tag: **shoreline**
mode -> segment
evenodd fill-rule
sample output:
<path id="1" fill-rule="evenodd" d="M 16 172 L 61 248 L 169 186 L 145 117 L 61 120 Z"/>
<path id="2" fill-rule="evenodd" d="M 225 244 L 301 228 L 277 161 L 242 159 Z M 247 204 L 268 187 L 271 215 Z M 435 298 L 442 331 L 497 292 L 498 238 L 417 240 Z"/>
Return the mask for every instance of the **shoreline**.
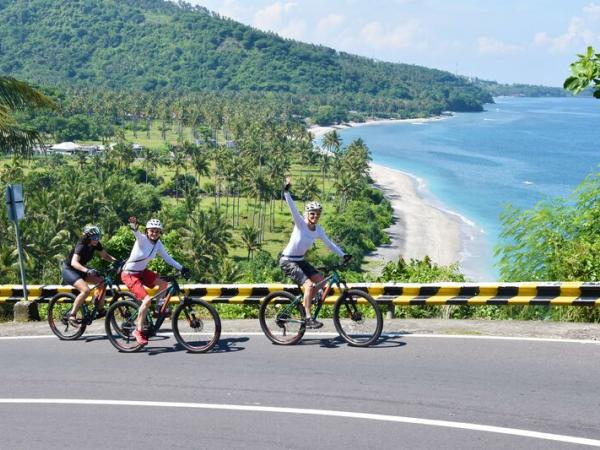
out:
<path id="1" fill-rule="evenodd" d="M 314 139 L 320 138 L 327 133 L 333 130 L 339 130 L 349 128 L 361 127 L 373 125 L 389 125 L 405 123 L 418 124 L 443 120 L 453 117 L 453 113 L 423 118 L 397 119 L 370 119 L 364 122 L 349 122 L 336 125 L 325 126 L 315 125 L 310 126 L 307 130 L 311 133 Z"/>
<path id="2" fill-rule="evenodd" d="M 367 259 L 379 262 L 382 266 L 389 261 L 397 261 L 400 255 L 406 260 L 423 258 L 428 255 L 434 263 L 445 266 L 455 263 L 461 263 L 464 249 L 464 243 L 462 229 L 463 224 L 459 215 L 441 209 L 427 202 L 418 192 L 418 180 L 410 174 L 375 163 L 371 163 L 370 174 L 374 181 L 374 186 L 380 189 L 391 203 L 394 213 L 395 222 L 386 230 L 391 239 L 391 243 L 378 247 Z"/>
<path id="3" fill-rule="evenodd" d="M 382 191 L 393 207 L 394 223 L 385 230 L 390 238 L 390 243 L 379 247 L 365 258 L 367 262 L 375 263 L 373 273 L 380 273 L 384 265 L 391 261 L 396 262 L 401 255 L 406 261 L 413 259 L 423 259 L 426 255 L 436 264 L 447 266 L 458 262 L 461 271 L 468 279 L 475 281 L 486 277 L 475 267 L 470 267 L 469 261 L 465 261 L 473 251 L 474 234 L 485 234 L 466 218 L 447 208 L 428 192 L 423 189 L 423 181 L 409 173 L 372 162 L 370 166 L 370 175 L 374 182 L 374 186 Z M 349 123 L 332 126 L 312 126 L 308 130 L 313 136 L 315 141 L 321 138 L 329 131 L 362 126 L 407 123 L 417 124 L 453 118 L 453 114 L 433 117 L 413 119 L 392 119 L 372 120 L 362 123 Z"/>

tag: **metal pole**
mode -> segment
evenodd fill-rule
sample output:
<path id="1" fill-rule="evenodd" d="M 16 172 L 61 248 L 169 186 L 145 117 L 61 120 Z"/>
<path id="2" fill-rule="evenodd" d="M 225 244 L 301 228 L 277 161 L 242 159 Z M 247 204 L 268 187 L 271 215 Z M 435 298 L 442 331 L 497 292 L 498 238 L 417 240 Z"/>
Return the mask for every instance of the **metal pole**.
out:
<path id="1" fill-rule="evenodd" d="M 17 246 L 19 259 L 20 271 L 22 281 L 23 291 L 23 295 L 25 302 L 28 302 L 28 295 L 27 291 L 25 274 L 24 265 L 24 260 L 21 241 L 20 236 L 19 225 L 18 225 L 20 218 L 18 214 L 17 208 L 14 196 L 13 187 L 12 185 L 8 185 L 7 194 L 8 192 L 8 202 L 11 213 L 10 214 L 15 226 Z"/>
<path id="2" fill-rule="evenodd" d="M 20 272 L 22 281 L 24 301 L 28 302 L 28 295 L 27 291 L 25 274 L 24 265 L 24 259 L 23 255 L 21 242 L 19 229 L 18 220 L 13 223 L 15 224 L 16 238 L 17 242 L 18 252 L 20 267 Z"/>

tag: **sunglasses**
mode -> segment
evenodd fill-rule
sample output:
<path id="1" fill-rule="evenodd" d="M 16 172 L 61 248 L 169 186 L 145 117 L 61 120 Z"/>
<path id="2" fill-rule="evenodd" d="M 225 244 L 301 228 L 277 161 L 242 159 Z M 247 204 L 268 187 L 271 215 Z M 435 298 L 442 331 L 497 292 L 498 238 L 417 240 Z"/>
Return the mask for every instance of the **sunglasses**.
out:
<path id="1" fill-rule="evenodd" d="M 94 240 L 97 241 L 101 238 L 100 237 L 99 235 L 91 235 L 90 238 L 90 240 Z"/>

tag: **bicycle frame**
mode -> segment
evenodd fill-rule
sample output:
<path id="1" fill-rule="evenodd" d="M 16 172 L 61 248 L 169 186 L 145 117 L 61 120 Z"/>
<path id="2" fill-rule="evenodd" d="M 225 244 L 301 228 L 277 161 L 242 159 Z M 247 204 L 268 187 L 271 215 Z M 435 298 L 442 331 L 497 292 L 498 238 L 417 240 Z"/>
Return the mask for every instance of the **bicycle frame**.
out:
<path id="1" fill-rule="evenodd" d="M 311 317 L 312 319 L 316 320 L 319 314 L 327 296 L 334 285 L 342 292 L 348 289 L 345 281 L 343 281 L 336 269 L 328 269 L 332 273 L 314 285 L 317 290 L 312 300 L 312 304 L 316 302 L 316 308 L 311 316 L 310 311 L 306 311 L 307 316 Z M 301 293 L 282 311 L 285 313 L 294 308 L 299 303 L 303 304 L 304 295 Z"/>
<path id="2" fill-rule="evenodd" d="M 158 313 L 159 313 L 155 322 L 153 319 L 152 307 L 147 309 L 146 316 L 146 325 L 150 334 L 153 335 L 159 331 L 167 315 L 165 315 L 172 297 L 181 293 L 181 290 L 176 278 L 171 276 L 165 277 L 168 282 L 168 286 L 164 289 L 157 292 L 150 300 L 150 305 L 164 295 L 164 301 Z M 135 320 L 137 318 L 137 314 L 134 317 Z"/>
<path id="3" fill-rule="evenodd" d="M 98 304 L 99 297 L 95 295 L 92 297 L 94 300 L 92 308 L 89 308 L 86 302 L 81 305 L 82 315 L 87 324 L 89 326 L 96 317 L 98 310 Z M 102 280 L 96 284 L 91 286 L 90 290 L 92 291 L 96 290 L 100 286 L 104 286 L 102 293 L 102 297 L 106 297 L 107 288 L 111 289 L 114 296 L 115 287 L 116 285 L 116 291 L 120 291 L 119 286 L 114 284 L 112 277 L 109 275 L 102 275 Z"/>

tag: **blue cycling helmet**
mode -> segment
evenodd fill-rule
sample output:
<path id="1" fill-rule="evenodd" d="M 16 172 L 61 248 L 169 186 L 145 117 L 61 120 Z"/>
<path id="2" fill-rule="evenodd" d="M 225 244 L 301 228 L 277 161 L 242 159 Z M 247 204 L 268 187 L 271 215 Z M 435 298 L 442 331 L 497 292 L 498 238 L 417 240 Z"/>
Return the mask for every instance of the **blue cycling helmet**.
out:
<path id="1" fill-rule="evenodd" d="M 101 236 L 101 232 L 99 227 L 97 225 L 87 224 L 83 229 L 83 233 L 85 237 L 88 237 L 93 240 L 99 240 Z"/>

